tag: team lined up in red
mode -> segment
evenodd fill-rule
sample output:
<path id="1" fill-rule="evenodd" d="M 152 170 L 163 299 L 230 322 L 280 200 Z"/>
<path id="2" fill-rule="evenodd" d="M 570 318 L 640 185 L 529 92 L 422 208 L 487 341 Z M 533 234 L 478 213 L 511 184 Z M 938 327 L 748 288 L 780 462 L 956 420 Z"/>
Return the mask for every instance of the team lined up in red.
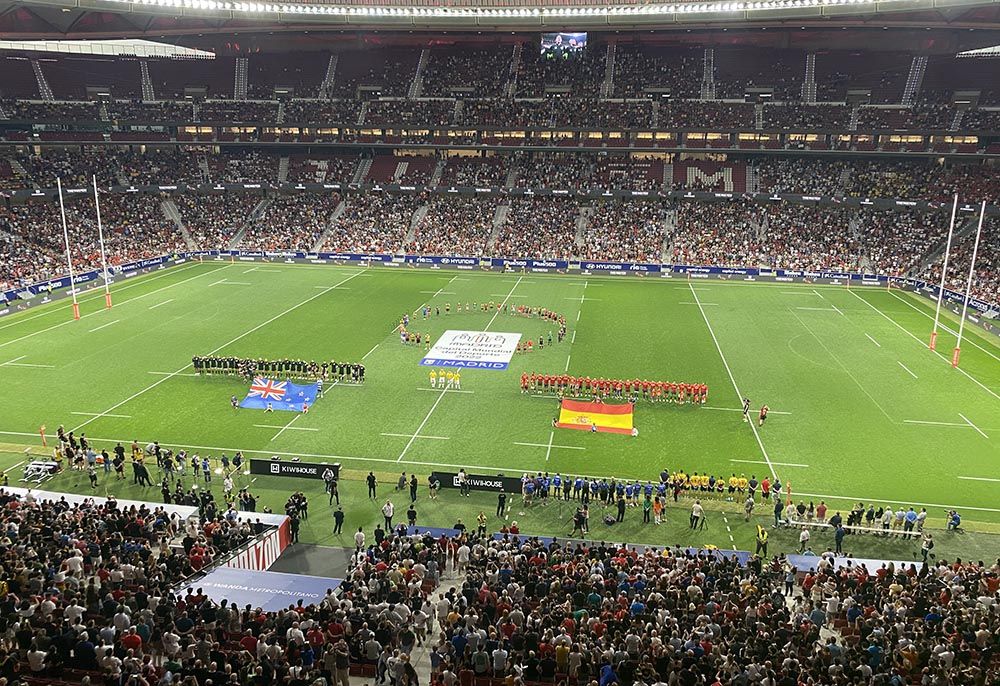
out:
<path id="1" fill-rule="evenodd" d="M 640 398 L 654 402 L 666 402 L 704 404 L 708 397 L 708 387 L 704 384 L 666 382 L 635 379 L 610 379 L 570 376 L 572 375 L 550 375 L 531 373 L 521 374 L 521 393 L 555 393 L 572 397 L 603 398 L 607 397 L 626 398 Z"/>

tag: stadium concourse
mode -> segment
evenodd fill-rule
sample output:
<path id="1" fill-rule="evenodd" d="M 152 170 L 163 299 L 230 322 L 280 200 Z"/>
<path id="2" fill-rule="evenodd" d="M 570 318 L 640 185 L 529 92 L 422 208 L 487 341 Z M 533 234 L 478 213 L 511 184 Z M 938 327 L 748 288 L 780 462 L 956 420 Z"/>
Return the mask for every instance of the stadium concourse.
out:
<path id="1" fill-rule="evenodd" d="M 68 257 L 77 273 L 171 255 L 236 251 L 555 260 L 843 273 L 940 283 L 953 196 L 962 201 L 944 285 L 978 300 L 974 324 L 989 330 L 1000 300 L 1000 173 L 1000 60 L 957 58 L 957 50 L 1000 42 L 998 23 L 983 16 L 943 22 L 912 38 L 930 11 L 877 34 L 839 28 L 765 29 L 777 42 L 741 31 L 689 30 L 592 33 L 586 46 L 559 60 L 538 51 L 538 32 L 430 31 L 302 30 L 255 17 L 233 27 L 200 20 L 195 2 L 180 18 L 154 17 L 146 27 L 214 50 L 214 60 L 173 60 L 139 53 L 74 55 L 9 43 L 0 52 L 0 290 L 23 300 L 51 295 L 37 284 L 66 275 Z M 60 377 L 58 393 L 99 399 L 104 412 L 74 412 L 78 431 L 61 438 L 4 424 L 0 446 L 0 629 L 0 685 L 101 684 L 108 686 L 543 686 L 984 686 L 1000 683 L 1000 555 L 993 535 L 963 530 L 959 513 L 891 500 L 843 509 L 786 497 L 763 471 L 809 465 L 772 462 L 761 439 L 766 409 L 742 425 L 738 407 L 717 406 L 765 460 L 728 459 L 758 465 L 763 480 L 663 473 L 644 482 L 576 477 L 561 499 L 548 473 L 471 495 L 466 471 L 427 474 L 433 462 L 401 462 L 417 438 L 448 442 L 450 437 L 421 434 L 438 404 L 469 388 L 417 388 L 435 401 L 414 434 L 379 433 L 394 451 L 359 470 L 362 451 L 348 452 L 346 475 L 299 452 L 253 449 L 257 472 L 212 448 L 136 442 L 130 459 L 118 440 L 83 436 L 109 419 L 152 418 L 165 433 L 193 429 L 150 394 L 124 410 L 119 407 L 166 383 L 219 381 L 142 367 L 142 389 L 122 401 L 75 371 Z M 233 312 L 249 359 L 288 354 L 251 334 L 302 307 L 281 338 L 343 338 L 398 314 L 399 294 L 461 306 L 451 273 L 429 291 L 400 286 L 349 265 L 312 265 L 324 281 L 293 283 L 287 273 L 307 265 L 246 265 L 244 281 L 221 278 L 212 296 L 183 290 L 189 280 L 240 264 L 229 254 L 129 282 L 135 298 L 176 286 L 169 298 L 134 309 L 111 343 L 155 350 L 184 346 Z M 604 327 L 628 309 L 708 332 L 677 347 L 708 349 L 725 393 L 742 395 L 705 309 L 747 309 L 702 299 L 690 280 L 678 286 L 683 302 L 638 301 L 606 276 Z M 0 347 L 27 340 L 41 348 L 65 333 L 76 362 L 110 378 L 140 363 L 99 355 L 50 320 L 54 304 L 4 318 Z M 82 15 L 58 31 L 50 12 L 0 7 L 0 35 L 133 34 L 135 17 Z M 797 319 L 823 350 L 791 351 L 814 377 L 836 360 L 862 393 L 869 393 L 824 343 L 848 315 L 811 284 L 791 293 L 823 299 L 819 336 L 785 303 L 769 311 Z M 485 332 L 507 308 L 522 277 L 471 273 Z M 376 393 L 391 373 L 380 337 L 364 357 L 372 383 L 327 385 L 327 393 Z M 1000 388 L 963 370 L 957 386 L 938 389 L 948 399 L 973 391 L 985 416 Z M 852 303 L 885 328 L 877 349 L 901 334 L 925 342 L 866 298 L 851 292 Z M 648 523 L 670 546 L 594 540 L 594 531 L 638 534 Z M 988 440 L 993 427 L 965 421 L 902 420 Z M 314 431 L 301 414 L 252 426 L 274 437 Z M 534 287 L 569 307 L 600 298 L 562 295 L 562 276 L 540 274 Z M 37 481 L 67 495 L 8 487 L 29 459 Z M 363 421 L 387 432 L 392 397 L 364 408 Z M 514 443 L 543 453 L 582 450 L 574 436 L 555 446 L 546 418 L 547 443 Z M 302 306 L 353 287 L 356 298 L 314 314 Z M 12 355 L 0 372 L 65 372 Z M 262 575 L 280 570 L 301 575 L 270 596 Z M 300 286 L 308 292 L 267 320 L 261 310 Z M 255 296 L 215 294 L 259 279 L 275 285 Z M 912 317 L 929 318 L 921 306 L 881 289 Z M 580 535 L 580 540 L 535 536 L 530 524 Z M 184 359 L 230 353 L 212 339 Z M 317 472 L 313 481 L 281 479 L 281 470 Z M 705 546 L 701 534 L 709 525 L 725 549 Z M 838 437 L 812 417 L 832 454 Z M 363 420 L 330 402 L 347 428 Z M 330 584 L 306 596 L 306 573 Z M 89 496 L 104 492 L 151 500 L 147 503 Z M 975 249 L 978 203 L 988 216 Z M 955 371 L 934 357 L 927 376 Z M 973 341 L 981 365 L 999 358 Z M 347 282 L 365 273 L 372 293 Z M 376 323 L 337 319 L 360 311 Z M 892 371 L 919 377 L 899 358 Z M 993 486 L 993 476 L 958 476 Z M 638 429 L 613 438 L 638 441 Z"/>

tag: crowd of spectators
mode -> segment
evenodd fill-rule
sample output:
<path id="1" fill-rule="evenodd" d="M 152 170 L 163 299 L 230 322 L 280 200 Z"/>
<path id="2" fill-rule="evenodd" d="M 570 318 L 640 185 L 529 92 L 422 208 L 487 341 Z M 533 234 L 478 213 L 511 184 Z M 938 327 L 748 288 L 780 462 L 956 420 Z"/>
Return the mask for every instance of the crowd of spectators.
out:
<path id="1" fill-rule="evenodd" d="M 309 252 L 321 237 L 326 228 L 331 214 L 340 202 L 340 194 L 277 195 L 271 198 L 259 215 L 249 222 L 239 247 L 250 250 L 292 250 Z"/>
<path id="2" fill-rule="evenodd" d="M 446 97 L 471 94 L 477 97 L 497 98 L 505 95 L 505 90 L 510 75 L 512 50 L 509 46 L 497 48 L 452 50 L 439 52 L 432 51 L 428 62 L 423 71 L 423 97 Z"/>
<path id="3" fill-rule="evenodd" d="M 869 129 L 874 130 L 895 129 L 918 130 L 950 130 L 955 117 L 955 109 L 946 105 L 924 104 L 906 108 L 896 107 L 891 108 L 881 107 L 860 107 L 858 113 L 858 130 L 864 130 Z"/>
<path id="4" fill-rule="evenodd" d="M 588 259 L 646 263 L 661 263 L 664 246 L 668 208 L 660 201 L 640 202 L 628 202 L 614 201 L 595 204 L 590 214 L 582 248 L 578 252 L 580 257 Z"/>
<path id="5" fill-rule="evenodd" d="M 100 111 L 97 102 L 54 102 L 48 103 L 8 100 L 0 102 L 0 110 L 6 114 L 7 119 L 14 121 L 78 123 L 83 122 L 96 122 L 100 120 Z"/>
<path id="6" fill-rule="evenodd" d="M 865 209 L 858 212 L 857 223 L 868 258 L 867 271 L 880 274 L 896 276 L 910 276 L 931 248 L 943 241 L 947 231 L 947 217 L 941 213 L 932 214 L 913 211 L 907 212 L 885 212 Z"/>
<path id="7" fill-rule="evenodd" d="M 751 172 L 756 178 L 758 192 L 812 195 L 821 195 L 829 197 L 842 197 L 845 193 L 844 176 L 852 174 L 853 168 L 850 163 L 834 160 L 793 158 L 787 157 L 766 157 L 751 160 L 752 168 Z"/>
<path id="8" fill-rule="evenodd" d="M 291 100 L 284 105 L 283 120 L 284 125 L 307 124 L 326 126 L 349 125 L 356 125 L 358 120 L 361 107 L 361 102 L 354 100 Z"/>
<path id="9" fill-rule="evenodd" d="M 191 496 L 198 513 L 185 520 L 160 507 L 43 499 L 0 491 L 0 516 L 8 554 L 3 556 L 5 625 L 10 637 L 0 660 L 0 676 L 7 680 L 96 679 L 131 685 L 328 686 L 351 683 L 353 675 L 401 686 L 414 686 L 429 674 L 418 663 L 418 646 L 429 654 L 431 685 L 448 686 L 493 678 L 511 683 L 700 684 L 861 684 L 876 686 L 990 684 L 997 678 L 996 651 L 1000 627 L 1000 564 L 939 559 L 905 565 L 841 563 L 829 551 L 798 569 L 784 555 L 742 555 L 664 548 L 463 533 L 450 537 L 390 530 L 370 541 L 361 533 L 341 587 L 313 603 L 291 601 L 286 611 L 268 612 L 205 595 L 193 575 L 265 527 L 205 494 Z"/>
<path id="10" fill-rule="evenodd" d="M 437 196 L 428 204 L 426 212 L 414 228 L 413 237 L 404 248 L 408 253 L 450 256 L 475 256 L 482 255 L 493 230 L 493 224 L 498 202 L 491 198 Z"/>
<path id="11" fill-rule="evenodd" d="M 207 157 L 209 172 L 209 181 L 217 183 L 276 183 L 278 179 L 279 157 L 254 150 L 236 152 L 228 152 Z"/>
<path id="12" fill-rule="evenodd" d="M 811 270 L 862 271 L 864 263 L 864 249 L 862 238 L 852 225 L 853 213 L 844 210 L 783 203 L 767 207 L 762 220 L 764 227 L 759 257 L 761 264 L 780 269 Z"/>
<path id="13" fill-rule="evenodd" d="M 439 185 L 444 186 L 469 187 L 500 187 L 505 186 L 510 169 L 510 158 L 505 156 L 476 157 L 466 156 L 453 156 L 448 158 L 440 179 Z"/>
<path id="14" fill-rule="evenodd" d="M 533 49 L 526 49 L 522 51 L 517 73 L 516 90 L 517 97 L 543 97 L 550 88 L 572 93 L 578 97 L 596 97 L 600 90 L 600 85 L 605 76 L 605 59 L 606 53 L 604 47 L 591 47 L 571 56 L 563 57 L 552 57 Z"/>
<path id="15" fill-rule="evenodd" d="M 973 297 L 995 305 L 1000 305 L 998 294 L 1000 290 L 1000 243 L 995 230 L 989 230 L 989 219 L 984 226 L 980 245 L 976 258 L 976 263 L 971 292 Z M 975 231 L 956 240 L 952 247 L 945 287 L 959 293 L 964 293 L 974 246 Z M 943 258 L 939 258 L 928 265 L 924 271 L 923 276 L 930 284 L 937 285 L 941 284 L 941 269 L 943 265 Z"/>
<path id="16" fill-rule="evenodd" d="M 413 125 L 446 126 L 451 123 L 455 106 L 455 100 L 432 100 L 385 99 L 369 101 L 363 124 L 377 126 L 409 126 Z"/>
<path id="17" fill-rule="evenodd" d="M 120 182 L 116 172 L 121 161 L 129 157 L 128 153 L 122 153 L 99 147 L 85 147 L 81 148 L 47 148 L 42 150 L 40 154 L 21 154 L 16 159 L 26 171 L 36 186 L 42 188 L 55 188 L 59 177 L 64 188 L 75 187 L 90 187 L 92 183 L 92 174 L 96 174 L 99 186 L 107 186 Z"/>
<path id="18" fill-rule="evenodd" d="M 763 258 L 761 222 L 763 213 L 763 207 L 740 201 L 714 203 L 680 203 L 677 208 L 675 233 L 672 238 L 672 262 L 676 264 L 701 265 L 756 266 Z"/>
<path id="19" fill-rule="evenodd" d="M 515 155 L 514 159 L 517 166 L 517 175 L 514 181 L 514 187 L 521 188 L 579 189 L 586 187 L 593 172 L 594 159 L 568 153 L 537 153 L 532 155 L 524 154 Z"/>
<path id="20" fill-rule="evenodd" d="M 243 101 L 221 100 L 209 100 L 202 103 L 198 109 L 198 121 L 203 122 L 215 122 L 223 124 L 246 122 L 259 122 L 263 123 L 276 122 L 279 107 L 279 103 L 275 101 Z"/>
<path id="21" fill-rule="evenodd" d="M 397 252 L 409 231 L 415 211 L 424 203 L 425 199 L 413 196 L 392 196 L 387 193 L 373 194 L 349 198 L 343 212 L 333 223 L 326 239 L 320 249 L 327 252 L 338 252 L 384 254 Z"/>
<path id="22" fill-rule="evenodd" d="M 235 236 L 247 221 L 251 213 L 261 199 L 259 195 L 240 193 L 200 196 L 194 195 L 179 195 L 172 198 L 180 212 L 183 223 L 197 246 L 202 250 L 219 249 L 227 249 Z"/>
<path id="23" fill-rule="evenodd" d="M 492 252 L 497 256 L 520 257 L 530 256 L 542 259 L 566 259 L 574 255 L 578 220 L 580 216 L 578 204 L 574 200 L 557 197 L 530 197 L 511 200 L 507 217 L 498 234 Z"/>
<path id="24" fill-rule="evenodd" d="M 687 50 L 663 52 L 657 52 L 629 46 L 618 46 L 615 56 L 614 71 L 614 93 L 621 97 L 632 98 L 645 97 L 647 93 L 660 94 L 664 93 L 675 99 L 698 97 L 700 91 L 703 57 L 701 50 Z"/>
<path id="25" fill-rule="evenodd" d="M 666 128 L 723 129 L 752 129 L 754 125 L 754 106 L 749 103 L 689 100 L 673 102 L 661 103 L 657 120 L 658 127 Z"/>
<path id="26" fill-rule="evenodd" d="M 193 108 L 191 102 L 166 100 L 150 102 L 134 100 L 117 100 L 106 105 L 111 120 L 124 121 L 151 122 L 165 122 L 188 123 L 193 121 Z"/>
<path id="27" fill-rule="evenodd" d="M 347 183 L 351 181 L 357 169 L 359 158 L 354 156 L 325 156 L 321 157 L 303 156 L 291 156 L 289 160 L 287 181 L 291 182 L 314 183 Z"/>
<path id="28" fill-rule="evenodd" d="M 845 105 L 787 103 L 783 104 L 767 105 L 763 108 L 763 123 L 764 129 L 828 130 L 847 130 L 851 117 L 851 109 Z"/>
<path id="29" fill-rule="evenodd" d="M 523 537 L 489 539 L 466 535 L 457 539 L 391 533 L 379 543 L 358 549 L 346 586 L 347 612 L 362 630 L 349 638 L 351 658 L 396 682 L 413 683 L 415 673 L 409 657 L 415 645 L 431 644 L 431 683 L 445 685 L 493 679 L 519 683 L 724 684 L 860 684 L 880 686 L 968 684 L 977 686 L 995 678 L 1000 566 L 956 560 L 870 568 L 860 563 L 835 566 L 833 553 L 825 553 L 808 569 L 796 569 L 785 556 L 740 558 L 712 552 L 687 552 L 680 548 L 636 548 L 612 544 L 547 541 Z M 449 570 L 465 576 L 460 587 L 446 588 Z M 364 624 L 374 610 L 380 621 Z"/>

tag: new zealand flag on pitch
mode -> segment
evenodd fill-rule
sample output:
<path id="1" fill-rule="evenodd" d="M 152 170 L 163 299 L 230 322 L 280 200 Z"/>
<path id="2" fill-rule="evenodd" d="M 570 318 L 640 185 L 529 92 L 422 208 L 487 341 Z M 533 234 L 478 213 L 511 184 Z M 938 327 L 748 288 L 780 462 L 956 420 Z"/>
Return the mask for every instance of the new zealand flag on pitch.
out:
<path id="1" fill-rule="evenodd" d="M 318 384 L 300 385 L 293 384 L 289 381 L 280 381 L 259 377 L 255 377 L 247 395 L 240 404 L 240 408 L 259 409 L 264 410 L 270 405 L 275 410 L 302 412 L 313 404 L 318 394 Z"/>

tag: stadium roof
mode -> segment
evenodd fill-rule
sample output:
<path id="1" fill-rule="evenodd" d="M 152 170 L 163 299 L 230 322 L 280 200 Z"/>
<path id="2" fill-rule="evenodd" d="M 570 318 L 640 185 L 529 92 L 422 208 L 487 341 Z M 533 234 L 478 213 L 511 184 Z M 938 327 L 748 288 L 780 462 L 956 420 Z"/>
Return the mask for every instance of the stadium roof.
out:
<path id="1" fill-rule="evenodd" d="M 490 31 L 564 29 L 588 30 L 645 29 L 683 29 L 694 26 L 732 26 L 741 28 L 784 25 L 877 24 L 921 29 L 935 27 L 1000 29 L 1000 5 L 994 0 L 778 0 L 649 2 L 644 0 L 619 0 L 609 5 L 590 0 L 299 0 L 272 3 L 264 0 L 0 0 L 0 34 L 6 38 L 133 37 L 148 35 L 183 35 L 263 30 L 345 29 Z"/>
<path id="2" fill-rule="evenodd" d="M 0 50 L 8 50 L 86 55 L 118 56 L 215 59 L 215 53 L 197 49 L 145 40 L 68 40 L 16 41 L 0 40 Z"/>

